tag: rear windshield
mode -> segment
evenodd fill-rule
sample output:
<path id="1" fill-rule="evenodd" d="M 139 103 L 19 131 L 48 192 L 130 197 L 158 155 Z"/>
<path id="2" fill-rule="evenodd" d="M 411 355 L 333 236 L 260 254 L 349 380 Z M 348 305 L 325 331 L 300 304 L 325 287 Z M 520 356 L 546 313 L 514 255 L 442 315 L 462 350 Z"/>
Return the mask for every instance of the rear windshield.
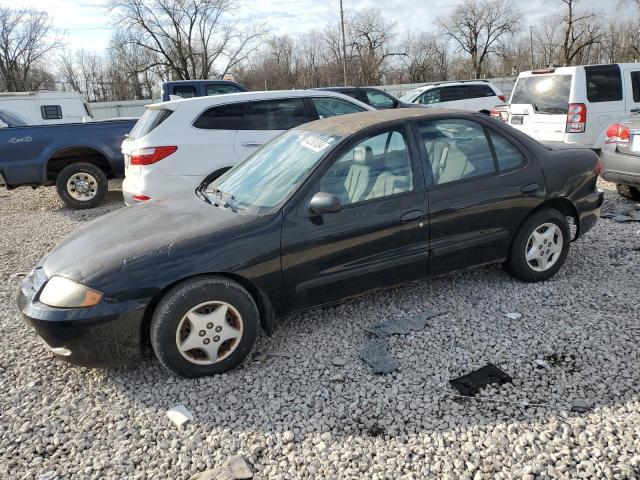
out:
<path id="1" fill-rule="evenodd" d="M 572 77 L 572 75 L 541 75 L 543 76 L 521 77 L 516 81 L 511 102 L 513 104 L 531 104 L 535 112 L 550 114 L 566 114 L 568 111 L 568 107 Z"/>
<path id="2" fill-rule="evenodd" d="M 127 138 L 136 139 L 141 138 L 149 133 L 167 119 L 174 111 L 167 109 L 146 109 L 145 113 L 140 118 L 134 126 Z"/>

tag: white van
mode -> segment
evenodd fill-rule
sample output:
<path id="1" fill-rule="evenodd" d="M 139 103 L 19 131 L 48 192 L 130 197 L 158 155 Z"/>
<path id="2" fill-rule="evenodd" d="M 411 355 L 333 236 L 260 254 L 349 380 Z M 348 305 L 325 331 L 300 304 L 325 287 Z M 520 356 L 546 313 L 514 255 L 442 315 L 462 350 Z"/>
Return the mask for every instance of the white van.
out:
<path id="1" fill-rule="evenodd" d="M 33 92 L 8 92 L 0 93 L 0 107 L 14 110 L 31 119 L 37 124 L 43 124 L 80 123 L 94 120 L 87 106 L 83 95 L 77 92 L 35 91 Z"/>
<path id="2" fill-rule="evenodd" d="M 603 144 L 607 127 L 640 106 L 640 63 L 628 63 L 548 68 L 522 72 L 518 77 L 510 98 L 508 122 L 513 127 L 526 133 L 542 142 L 561 142 L 600 150 Z"/>

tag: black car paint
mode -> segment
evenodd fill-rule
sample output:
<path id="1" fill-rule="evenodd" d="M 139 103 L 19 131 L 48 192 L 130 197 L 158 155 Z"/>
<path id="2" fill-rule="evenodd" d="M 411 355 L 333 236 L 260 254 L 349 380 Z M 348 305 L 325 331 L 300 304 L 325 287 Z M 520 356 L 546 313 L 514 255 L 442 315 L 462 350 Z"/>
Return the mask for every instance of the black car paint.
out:
<path id="1" fill-rule="evenodd" d="M 474 120 L 505 136 L 521 149 L 527 160 L 523 167 L 510 172 L 482 179 L 482 189 L 473 181 L 433 188 L 428 161 L 411 120 L 384 122 L 384 127 L 397 125 L 408 130 L 416 185 L 414 191 L 344 208 L 341 212 L 320 216 L 311 214 L 306 207 L 314 191 L 313 186 L 322 173 L 341 152 L 355 142 L 383 127 L 373 126 L 352 134 L 329 153 L 281 209 L 263 216 L 247 215 L 207 203 L 197 196 L 161 199 L 112 212 L 82 227 L 61 242 L 23 283 L 19 292 L 18 304 L 26 320 L 51 347 L 70 347 L 73 353 L 65 360 L 88 365 L 116 364 L 137 356 L 144 336 L 143 327 L 158 299 L 181 280 L 207 274 L 221 274 L 241 282 L 257 300 L 266 332 L 271 332 L 273 321 L 290 313 L 337 301 L 369 290 L 503 259 L 518 227 L 533 210 L 548 201 L 570 205 L 581 224 L 579 235 L 591 227 L 602 203 L 602 193 L 595 190 L 595 155 L 585 150 L 554 152 L 494 119 L 478 114 L 424 114 L 431 118 L 464 118 Z M 106 294 L 106 300 L 94 307 L 83 309 L 58 309 L 41 304 L 37 299 L 47 277 L 61 274 Z M 533 183 L 540 187 L 525 193 L 520 189 Z M 78 252 L 92 261 L 78 262 Z M 544 175 L 543 168 L 560 172 Z"/>

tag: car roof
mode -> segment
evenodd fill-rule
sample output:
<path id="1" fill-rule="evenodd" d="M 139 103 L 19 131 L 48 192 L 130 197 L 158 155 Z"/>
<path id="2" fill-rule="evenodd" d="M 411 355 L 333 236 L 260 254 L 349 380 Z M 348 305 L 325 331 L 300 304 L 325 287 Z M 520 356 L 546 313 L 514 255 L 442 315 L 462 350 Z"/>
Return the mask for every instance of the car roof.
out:
<path id="1" fill-rule="evenodd" d="M 223 105 L 229 103 L 241 102 L 255 100 L 266 100 L 280 98 L 294 98 L 325 97 L 340 98 L 364 107 L 370 111 L 372 107 L 352 97 L 349 97 L 338 92 L 334 92 L 327 90 L 272 90 L 264 92 L 249 92 L 227 93 L 220 95 L 214 95 L 207 97 L 182 98 L 177 100 L 169 100 L 168 102 L 154 103 L 145 106 L 153 110 L 164 109 L 174 110 L 180 105 L 188 105 L 198 107 L 212 107 L 216 105 Z"/>
<path id="2" fill-rule="evenodd" d="M 172 80 L 163 82 L 161 83 L 168 84 L 184 84 L 182 83 L 189 84 L 197 83 L 230 84 L 239 85 L 239 83 L 234 81 L 221 79 L 199 79 L 195 80 Z"/>
<path id="3" fill-rule="evenodd" d="M 410 91 L 422 91 L 430 89 L 436 87 L 450 86 L 469 85 L 487 85 L 492 87 L 495 85 L 491 82 L 486 80 L 462 80 L 460 81 L 443 81 L 421 86 L 416 88 Z"/>
<path id="4" fill-rule="evenodd" d="M 346 137 L 372 126 L 403 119 L 422 118 L 427 118 L 435 115 L 446 114 L 465 115 L 465 111 L 451 109 L 429 108 L 410 108 L 377 110 L 337 116 L 330 117 L 314 121 L 295 127 L 296 130 L 300 130 L 311 131 Z"/>

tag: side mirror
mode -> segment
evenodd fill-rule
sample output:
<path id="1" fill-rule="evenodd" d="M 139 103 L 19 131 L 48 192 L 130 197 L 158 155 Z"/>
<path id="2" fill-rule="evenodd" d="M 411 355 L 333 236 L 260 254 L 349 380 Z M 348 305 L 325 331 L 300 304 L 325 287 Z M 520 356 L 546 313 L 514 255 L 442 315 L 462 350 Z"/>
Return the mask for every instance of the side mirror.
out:
<path id="1" fill-rule="evenodd" d="M 324 192 L 317 192 L 311 199 L 309 205 L 309 210 L 313 213 L 317 214 L 334 213 L 340 211 L 341 207 L 341 203 L 339 198 L 332 194 Z"/>

